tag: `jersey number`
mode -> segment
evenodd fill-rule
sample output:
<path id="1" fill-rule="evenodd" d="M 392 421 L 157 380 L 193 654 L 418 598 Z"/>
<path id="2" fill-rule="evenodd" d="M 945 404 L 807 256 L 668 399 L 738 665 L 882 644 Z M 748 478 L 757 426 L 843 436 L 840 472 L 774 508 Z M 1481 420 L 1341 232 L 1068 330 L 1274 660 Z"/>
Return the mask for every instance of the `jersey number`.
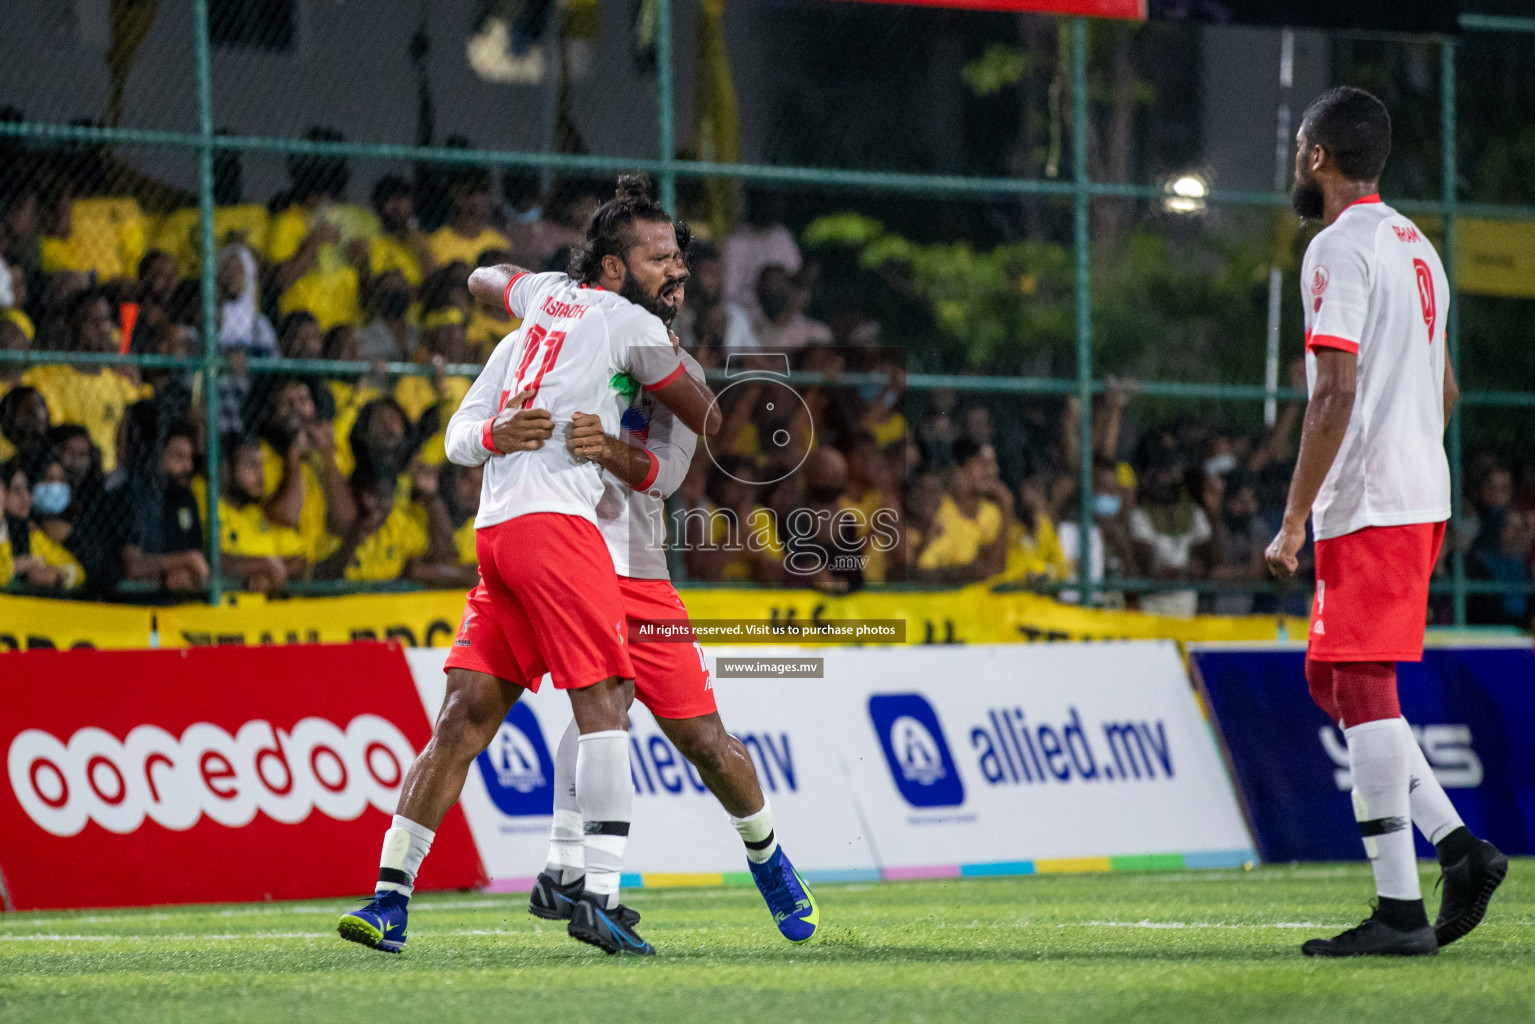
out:
<path id="1" fill-rule="evenodd" d="M 1437 316 L 1435 290 L 1432 272 L 1428 264 L 1421 259 L 1414 258 L 1413 262 L 1415 270 L 1417 287 L 1424 321 L 1427 327 L 1430 345 L 1434 338 Z"/>
<path id="2" fill-rule="evenodd" d="M 535 324 L 529 327 L 523 354 L 515 375 L 512 393 L 517 394 L 530 387 L 532 392 L 519 408 L 530 409 L 544 377 L 555 363 L 566 336 L 566 331 L 547 332 L 543 326 Z"/>

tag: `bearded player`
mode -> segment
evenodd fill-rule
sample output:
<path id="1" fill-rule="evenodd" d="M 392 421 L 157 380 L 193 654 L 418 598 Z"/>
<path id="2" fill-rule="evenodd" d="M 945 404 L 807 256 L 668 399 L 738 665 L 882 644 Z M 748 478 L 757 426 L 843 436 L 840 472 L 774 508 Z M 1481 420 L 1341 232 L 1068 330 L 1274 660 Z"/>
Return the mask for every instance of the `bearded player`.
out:
<path id="1" fill-rule="evenodd" d="M 610 382 L 633 378 L 691 429 L 705 434 L 719 427 L 713 396 L 685 372 L 658 314 L 686 275 L 671 217 L 651 198 L 648 180 L 621 176 L 616 194 L 594 214 L 566 273 L 531 274 L 517 267 L 482 268 L 471 275 L 469 288 L 477 295 L 495 294 L 524 325 L 499 344 L 446 428 L 447 456 L 456 464 L 485 466 L 475 530 L 481 581 L 470 593 L 459 635 L 447 660 L 446 695 L 429 743 L 406 774 L 396 815 L 384 839 L 375 897 L 363 908 L 342 917 L 337 929 L 344 938 L 394 953 L 405 945 L 408 898 L 441 819 L 459 796 L 471 761 L 491 742 L 505 716 L 525 689 L 536 691 L 547 672 L 556 688 L 568 691 L 579 736 L 574 775 L 584 838 L 585 884 L 568 926 L 569 935 L 613 953 L 653 955 L 654 949 L 633 930 L 638 916 L 621 905 L 618 889 L 633 797 L 628 760 L 627 683 L 635 675 L 625 640 L 624 608 L 611 557 L 596 524 L 596 508 L 604 493 L 603 473 L 596 463 L 576 461 L 563 444 L 572 414 L 594 409 L 605 429 L 616 432 L 625 404 Z M 555 444 L 527 440 L 516 413 L 535 407 L 547 414 Z"/>
<path id="2" fill-rule="evenodd" d="M 1306 662 L 1310 696 L 1345 731 L 1355 814 L 1376 884 L 1378 903 L 1370 919 L 1332 938 L 1308 940 L 1302 950 L 1310 956 L 1428 955 L 1474 930 L 1507 871 L 1507 860 L 1493 845 L 1472 835 L 1449 802 L 1399 710 L 1395 662 L 1422 660 L 1429 583 L 1450 514 L 1450 480 L 1442 435 L 1459 392 L 1445 352 L 1449 286 L 1440 258 L 1416 225 L 1380 200 L 1377 184 L 1390 150 L 1390 115 L 1377 97 L 1358 89 L 1340 86 L 1310 105 L 1298 130 L 1293 204 L 1300 215 L 1326 225 L 1308 246 L 1302 272 L 1309 402 L 1283 524 L 1267 551 L 1268 567 L 1281 579 L 1295 573 L 1309 511 L 1315 540 L 1316 584 Z M 1444 878 L 1438 920 L 1431 927 L 1423 906 L 1410 821 L 1435 845 Z"/>
<path id="3" fill-rule="evenodd" d="M 702 648 L 695 641 L 632 642 L 628 650 L 635 669 L 633 693 L 651 712 L 662 732 L 697 769 L 702 780 L 723 806 L 743 842 L 750 871 L 782 935 L 794 943 L 808 941 L 818 929 L 819 909 L 813 894 L 777 842 L 770 805 L 762 792 L 752 759 L 741 741 L 727 732 L 718 713 Z M 598 524 L 613 560 L 628 620 L 686 625 L 687 609 L 669 579 L 665 548 L 665 500 L 681 485 L 693 459 L 699 437 L 647 391 L 631 388 L 633 398 L 621 421 L 620 437 L 608 432 L 597 415 L 576 414 L 565 444 L 577 459 L 596 461 L 604 470 L 605 493 L 598 507 Z M 584 894 L 586 863 L 576 780 L 579 734 L 573 721 L 559 743 L 555 757 L 553 822 L 548 862 L 530 894 L 529 912 L 544 919 L 568 919 Z M 684 289 L 680 286 L 669 295 L 661 320 L 669 324 L 683 304 Z M 687 372 L 702 385 L 703 368 L 679 346 L 678 353 Z M 684 253 L 686 228 L 678 229 Z"/>

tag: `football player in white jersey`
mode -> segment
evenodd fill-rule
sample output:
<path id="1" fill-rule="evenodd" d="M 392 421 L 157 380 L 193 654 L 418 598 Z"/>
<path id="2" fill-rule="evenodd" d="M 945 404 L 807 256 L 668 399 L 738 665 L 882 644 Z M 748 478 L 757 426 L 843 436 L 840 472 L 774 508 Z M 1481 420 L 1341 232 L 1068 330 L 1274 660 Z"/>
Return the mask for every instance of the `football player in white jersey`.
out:
<path id="1" fill-rule="evenodd" d="M 1353 783 L 1353 807 L 1380 898 L 1371 918 L 1333 938 L 1308 940 L 1302 951 L 1313 956 L 1429 955 L 1475 928 L 1507 870 L 1507 860 L 1495 847 L 1471 834 L 1440 787 L 1399 708 L 1395 662 L 1422 660 L 1429 583 L 1450 514 L 1450 482 L 1442 435 L 1459 392 L 1445 350 L 1450 287 L 1437 253 L 1416 225 L 1380 200 L 1378 182 L 1390 150 L 1391 118 L 1377 97 L 1356 88 L 1339 86 L 1309 106 L 1298 130 L 1293 202 L 1298 214 L 1326 225 L 1308 245 L 1302 272 L 1309 401 L 1283 523 L 1266 554 L 1271 571 L 1282 579 L 1296 572 L 1309 514 L 1315 539 L 1316 587 L 1305 667 L 1311 697 L 1345 732 Z M 1431 927 L 1424 911 L 1410 821 L 1436 846 L 1444 881 L 1439 917 Z"/>
<path id="2" fill-rule="evenodd" d="M 754 764 L 744 744 L 726 731 L 718 712 L 703 651 L 692 634 L 685 605 L 669 579 L 665 547 L 665 501 L 686 477 L 697 447 L 698 436 L 642 388 L 631 388 L 632 398 L 617 436 L 606 431 L 597 415 L 575 415 L 566 445 L 576 457 L 595 461 L 604 468 L 605 493 L 598 507 L 598 523 L 614 561 L 631 635 L 630 653 L 635 669 L 633 693 L 651 711 L 663 733 L 697 769 L 702 781 L 721 803 L 745 845 L 749 869 L 782 935 L 794 943 L 810 940 L 819 926 L 819 906 L 810 888 L 794 868 L 776 838 L 771 807 L 761 789 Z M 530 894 L 529 912 L 545 919 L 568 919 L 584 892 L 584 845 L 575 782 L 578 733 L 573 722 L 561 739 L 555 756 L 554 813 L 548 862 Z M 634 639 L 639 622 L 662 623 L 680 634 L 663 641 Z M 677 350 L 689 374 L 703 384 L 703 369 L 680 345 Z M 668 324 L 683 303 L 683 289 L 678 287 L 661 319 Z"/>
<path id="3" fill-rule="evenodd" d="M 343 916 L 337 929 L 344 938 L 395 953 L 405 945 L 408 898 L 437 828 L 459 796 L 470 764 L 494 737 L 504 717 L 525 689 L 536 690 L 546 672 L 556 688 L 568 690 L 579 734 L 576 775 L 586 869 L 584 892 L 569 921 L 569 935 L 610 952 L 653 956 L 654 949 L 633 930 L 638 917 L 619 903 L 618 887 L 632 804 L 627 728 L 628 682 L 635 677 L 626 642 L 625 613 L 611 556 L 597 527 L 596 508 L 604 493 L 603 473 L 596 463 L 576 461 L 563 442 L 573 414 L 592 411 L 615 433 L 628 399 L 618 382 L 634 380 L 696 433 L 718 430 L 719 414 L 709 390 L 687 374 L 658 315 L 686 277 L 673 220 L 652 198 L 647 179 L 625 175 L 614 197 L 596 211 L 566 273 L 533 274 L 512 266 L 476 269 L 469 281 L 475 295 L 494 294 L 523 325 L 498 345 L 445 431 L 448 458 L 457 464 L 485 466 L 475 534 L 481 582 L 470 592 L 460 632 L 447 660 L 447 692 L 430 742 L 407 772 L 393 826 L 386 832 L 375 896 L 364 908 Z M 548 418 L 516 417 L 536 405 Z M 543 425 L 530 437 L 529 420 Z"/>

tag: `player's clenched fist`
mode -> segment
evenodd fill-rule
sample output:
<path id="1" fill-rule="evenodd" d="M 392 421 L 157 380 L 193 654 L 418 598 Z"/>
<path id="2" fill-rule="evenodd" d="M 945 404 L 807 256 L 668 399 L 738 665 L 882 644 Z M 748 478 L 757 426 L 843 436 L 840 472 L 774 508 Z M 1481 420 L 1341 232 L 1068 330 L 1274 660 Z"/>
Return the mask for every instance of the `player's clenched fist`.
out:
<path id="1" fill-rule="evenodd" d="M 1265 556 L 1270 573 L 1279 580 L 1286 580 L 1293 576 L 1299 566 L 1297 556 L 1306 539 L 1304 523 L 1297 525 L 1286 521 L 1266 551 Z"/>
<path id="2" fill-rule="evenodd" d="M 491 423 L 491 437 L 497 450 L 503 453 L 537 450 L 552 436 L 553 421 L 548 411 L 541 409 L 522 409 L 516 408 L 532 395 L 532 389 L 523 391 L 508 401 Z"/>
<path id="3" fill-rule="evenodd" d="M 577 412 L 573 415 L 566 443 L 568 451 L 579 460 L 593 460 L 602 455 L 606 441 L 606 437 L 600 417 L 596 415 Z"/>

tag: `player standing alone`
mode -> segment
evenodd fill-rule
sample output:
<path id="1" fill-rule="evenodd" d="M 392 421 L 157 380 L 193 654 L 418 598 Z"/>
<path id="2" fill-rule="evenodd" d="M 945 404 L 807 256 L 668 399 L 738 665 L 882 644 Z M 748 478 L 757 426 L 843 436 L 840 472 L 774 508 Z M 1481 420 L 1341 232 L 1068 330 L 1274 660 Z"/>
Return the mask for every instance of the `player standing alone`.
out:
<path id="1" fill-rule="evenodd" d="M 700 434 L 719 426 L 712 395 L 684 372 L 658 314 L 686 277 L 671 217 L 652 200 L 643 178 L 624 177 L 615 196 L 595 212 L 567 273 L 530 274 L 518 268 L 485 268 L 470 275 L 471 292 L 498 294 L 524 325 L 500 343 L 448 424 L 447 457 L 461 465 L 485 465 L 475 536 L 481 582 L 470 592 L 460 633 L 447 660 L 446 694 L 429 743 L 407 773 L 392 826 L 385 835 L 375 896 L 364 908 L 343 916 L 337 929 L 344 938 L 395 953 L 404 947 L 408 898 L 438 825 L 461 791 L 470 763 L 488 745 L 523 689 L 537 690 L 546 671 L 557 688 L 568 691 L 580 736 L 575 773 L 586 866 L 585 892 L 568 925 L 570 935 L 611 952 L 654 953 L 632 928 L 638 917 L 619 904 L 618 886 L 633 797 L 628 754 L 626 681 L 635 675 L 625 642 L 624 609 L 611 558 L 596 525 L 595 510 L 605 490 L 599 465 L 575 460 L 562 441 L 576 412 L 595 412 L 615 434 L 626 401 L 613 382 L 632 378 Z M 517 412 L 535 405 L 545 412 L 555 444 L 528 438 Z"/>
<path id="2" fill-rule="evenodd" d="M 1429 583 L 1450 514 L 1450 482 L 1442 435 L 1459 391 L 1444 351 L 1449 285 L 1436 251 L 1413 223 L 1379 200 L 1378 181 L 1390 150 L 1390 115 L 1377 97 L 1358 89 L 1340 86 L 1310 105 L 1298 131 L 1293 203 L 1300 216 L 1326 224 L 1307 249 L 1302 271 L 1309 401 L 1283 525 L 1266 553 L 1270 570 L 1283 579 L 1295 572 L 1309 511 L 1315 536 L 1316 585 L 1306 663 L 1309 692 L 1318 705 L 1344 728 L 1352 776 L 1354 810 L 1380 898 L 1371 918 L 1333 938 L 1308 940 L 1302 950 L 1312 956 L 1429 955 L 1477 927 L 1508 866 L 1498 849 L 1470 834 L 1439 785 L 1399 708 L 1395 662 L 1421 660 Z M 1438 920 L 1430 926 L 1424 909 L 1409 818 L 1435 844 L 1445 883 Z"/>

